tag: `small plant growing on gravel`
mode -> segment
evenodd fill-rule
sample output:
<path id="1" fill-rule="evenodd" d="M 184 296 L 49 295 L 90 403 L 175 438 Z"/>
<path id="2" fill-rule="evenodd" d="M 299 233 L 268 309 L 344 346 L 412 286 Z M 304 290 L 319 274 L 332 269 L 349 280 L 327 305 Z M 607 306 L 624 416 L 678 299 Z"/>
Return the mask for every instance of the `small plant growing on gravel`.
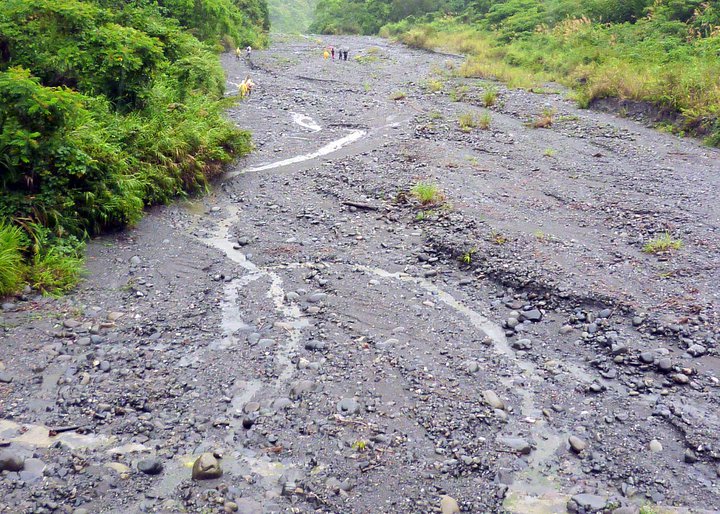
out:
<path id="1" fill-rule="evenodd" d="M 490 128 L 491 122 L 492 119 L 490 114 L 488 113 L 483 113 L 480 117 L 478 121 L 478 127 L 483 130 L 487 130 Z"/>
<path id="2" fill-rule="evenodd" d="M 464 253 L 460 258 L 461 263 L 468 265 L 472 264 L 473 256 L 477 250 L 476 248 L 471 248 L 471 249 Z"/>
<path id="3" fill-rule="evenodd" d="M 450 91 L 449 97 L 452 102 L 460 102 L 466 100 L 469 89 L 468 86 L 460 86 Z"/>
<path id="4" fill-rule="evenodd" d="M 465 113 L 459 116 L 458 121 L 460 129 L 464 132 L 469 132 L 473 129 L 477 127 L 479 123 L 478 119 L 476 115 L 472 113 Z"/>
<path id="5" fill-rule="evenodd" d="M 431 111 L 429 114 L 429 118 L 432 120 L 438 120 L 443 118 L 443 114 L 438 111 Z"/>
<path id="6" fill-rule="evenodd" d="M 436 204 L 441 202 L 443 200 L 443 196 L 438 185 L 428 182 L 417 182 L 411 190 L 411 193 L 423 206 Z"/>
<path id="7" fill-rule="evenodd" d="M 658 514 L 657 510 L 655 509 L 650 505 L 645 505 L 640 508 L 639 513 L 640 514 Z"/>
<path id="8" fill-rule="evenodd" d="M 395 92 L 391 94 L 390 99 L 396 101 L 404 100 L 407 96 L 405 92 L 401 91 L 395 91 Z"/>
<path id="9" fill-rule="evenodd" d="M 502 245 L 506 244 L 509 240 L 507 237 L 500 233 L 496 231 L 492 231 L 490 235 L 490 241 L 494 244 L 498 245 Z"/>
<path id="10" fill-rule="evenodd" d="M 441 80 L 437 79 L 430 79 L 425 82 L 424 86 L 429 92 L 436 93 L 442 91 L 444 84 Z"/>
<path id="11" fill-rule="evenodd" d="M 548 149 L 545 149 L 543 155 L 547 157 L 553 157 L 556 153 L 556 151 L 550 148 L 546 148 Z"/>
<path id="12" fill-rule="evenodd" d="M 531 124 L 533 128 L 548 128 L 552 126 L 556 112 L 556 109 L 546 107 L 536 119 Z"/>
<path id="13" fill-rule="evenodd" d="M 352 446 L 353 449 L 358 452 L 362 452 L 366 450 L 368 445 L 367 446 L 367 442 L 362 440 L 358 440 L 353 443 Z"/>
<path id="14" fill-rule="evenodd" d="M 365 82 L 364 81 L 363 86 L 365 92 L 370 92 L 372 89 L 372 87 L 370 83 L 369 82 Z"/>
<path id="15" fill-rule="evenodd" d="M 482 99 L 485 107 L 490 107 L 495 105 L 497 101 L 498 92 L 496 88 L 490 87 L 484 91 Z"/>
<path id="16" fill-rule="evenodd" d="M 676 250 L 678 250 L 683 247 L 683 242 L 678 239 L 674 239 L 667 231 L 663 234 L 654 238 L 644 245 L 642 251 L 649 254 L 654 254 Z"/>
<path id="17" fill-rule="evenodd" d="M 427 210 L 422 210 L 417 213 L 415 219 L 417 221 L 425 221 L 431 219 L 432 215 L 433 217 L 435 213 L 435 211 L 431 209 Z"/>
<path id="18" fill-rule="evenodd" d="M 535 231 L 534 234 L 535 238 L 541 241 L 544 241 L 546 238 L 547 237 L 545 233 L 539 230 Z"/>

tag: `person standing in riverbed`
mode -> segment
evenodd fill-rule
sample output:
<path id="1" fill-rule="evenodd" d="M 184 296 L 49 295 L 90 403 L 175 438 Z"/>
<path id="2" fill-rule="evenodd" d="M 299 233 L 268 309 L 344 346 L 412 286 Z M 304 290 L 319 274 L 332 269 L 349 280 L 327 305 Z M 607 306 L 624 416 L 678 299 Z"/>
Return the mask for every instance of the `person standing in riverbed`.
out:
<path id="1" fill-rule="evenodd" d="M 345 61 L 349 60 L 348 59 L 349 48 L 346 46 L 341 49 L 342 59 Z"/>

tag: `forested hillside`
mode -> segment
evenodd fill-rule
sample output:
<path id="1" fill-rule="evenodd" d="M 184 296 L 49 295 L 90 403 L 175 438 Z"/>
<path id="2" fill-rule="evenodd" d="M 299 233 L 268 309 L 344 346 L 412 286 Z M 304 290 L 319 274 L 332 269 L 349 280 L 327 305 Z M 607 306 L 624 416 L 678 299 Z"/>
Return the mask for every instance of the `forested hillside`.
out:
<path id="1" fill-rule="evenodd" d="M 78 281 L 83 241 L 90 234 L 137 221 L 146 205 L 163 202 L 176 195 L 205 188 L 208 177 L 220 169 L 221 164 L 250 149 L 250 135 L 237 129 L 224 118 L 224 75 L 216 52 L 244 44 L 263 45 L 269 22 L 265 0 L 135 0 L 0 0 L 0 295 L 14 291 L 25 281 L 42 290 L 64 290 Z"/>
<path id="2" fill-rule="evenodd" d="M 528 87 L 553 80 L 574 88 L 580 105 L 588 105 L 599 99 L 609 97 L 651 102 L 665 112 L 669 130 L 702 136 L 711 144 L 720 146 L 720 7 L 717 2 L 698 0 L 437 0 L 365 0 L 319 0 L 313 30 L 324 33 L 378 33 L 397 37 L 409 45 L 426 48 L 443 48 L 468 54 L 470 58 L 460 71 L 465 76 L 498 78 L 514 85 Z"/>
<path id="3" fill-rule="evenodd" d="M 294 34 L 307 33 L 312 22 L 317 0 L 268 0 L 272 30 L 278 33 Z"/>

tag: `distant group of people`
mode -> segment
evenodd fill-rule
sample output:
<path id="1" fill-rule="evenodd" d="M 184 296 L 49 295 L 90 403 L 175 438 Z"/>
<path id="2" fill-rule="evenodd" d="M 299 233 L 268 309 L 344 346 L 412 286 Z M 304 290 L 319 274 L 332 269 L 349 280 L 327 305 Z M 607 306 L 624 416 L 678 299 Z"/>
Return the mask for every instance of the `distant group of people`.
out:
<path id="1" fill-rule="evenodd" d="M 339 60 L 348 61 L 349 47 L 342 47 L 337 50 L 337 52 L 334 46 L 331 46 L 325 50 L 323 55 L 324 59 L 332 58 L 334 60 L 337 54 Z"/>
<path id="2" fill-rule="evenodd" d="M 252 47 L 248 46 L 245 50 L 245 58 L 249 60 L 251 56 L 252 51 Z M 240 48 L 238 46 L 235 51 L 236 59 L 239 60 L 241 59 L 242 52 Z"/>
<path id="3" fill-rule="evenodd" d="M 255 86 L 255 84 L 248 75 L 238 86 L 240 97 L 243 99 L 250 96 Z M 248 46 L 245 50 L 245 58 L 250 61 L 252 51 L 252 47 Z M 242 51 L 238 46 L 235 51 L 236 59 L 240 60 L 242 55 Z"/>

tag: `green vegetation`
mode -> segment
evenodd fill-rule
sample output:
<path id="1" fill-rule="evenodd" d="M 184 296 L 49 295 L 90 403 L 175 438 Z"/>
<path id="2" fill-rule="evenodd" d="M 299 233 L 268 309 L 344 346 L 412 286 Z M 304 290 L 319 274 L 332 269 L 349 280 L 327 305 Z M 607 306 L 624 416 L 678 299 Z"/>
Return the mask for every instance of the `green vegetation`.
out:
<path id="1" fill-rule="evenodd" d="M 14 291 L 23 281 L 48 292 L 67 290 L 79 279 L 84 238 L 103 230 L 131 224 L 141 217 L 144 207 L 191 191 L 204 191 L 210 177 L 220 171 L 222 164 L 251 149 L 250 135 L 235 128 L 223 115 L 232 100 L 223 99 L 225 78 L 215 52 L 223 45 L 263 45 L 268 21 L 263 0 L 167 0 L 162 7 L 142 0 L 0 0 L 0 213 L 1 295 Z M 18 251 L 24 264 L 16 266 Z"/>
<path id="2" fill-rule="evenodd" d="M 481 119 L 477 114 L 473 113 L 464 113 L 459 116 L 458 121 L 459 128 L 464 132 L 469 132 L 473 129 L 478 127 L 481 123 Z M 489 127 L 489 120 L 488 125 Z"/>
<path id="3" fill-rule="evenodd" d="M 390 99 L 396 101 L 404 100 L 407 96 L 405 92 L 401 91 L 395 91 L 390 95 Z"/>
<path id="4" fill-rule="evenodd" d="M 430 92 L 435 93 L 442 91 L 444 87 L 444 82 L 439 79 L 428 79 L 423 85 L 426 90 Z"/>
<path id="5" fill-rule="evenodd" d="M 498 93 L 497 88 L 491 87 L 485 89 L 482 97 L 483 103 L 485 107 L 490 107 L 496 105 Z"/>
<path id="6" fill-rule="evenodd" d="M 267 2 L 270 15 L 270 20 L 273 32 L 288 34 L 302 34 L 307 33 L 312 22 L 317 0 L 268 0 Z"/>
<path id="7" fill-rule="evenodd" d="M 363 440 L 356 440 L 352 445 L 352 449 L 358 452 L 364 452 L 368 447 L 368 442 Z"/>
<path id="8" fill-rule="evenodd" d="M 553 80 L 574 88 L 579 105 L 586 106 L 599 99 L 610 97 L 651 103 L 674 118 L 677 113 L 676 131 L 705 137 L 709 144 L 720 146 L 720 29 L 720 3 L 703 0 L 587 0 L 440 0 L 433 2 L 421 0 L 319 0 L 314 28 L 322 32 L 379 33 L 397 38 L 409 45 L 424 48 L 441 48 L 469 55 L 459 73 L 466 77 L 501 79 L 513 87 L 533 88 Z"/>
<path id="9" fill-rule="evenodd" d="M 477 252 L 477 248 L 471 248 L 471 249 L 464 253 L 460 258 L 460 262 L 464 264 L 469 265 L 472 263 L 474 254 Z"/>
<path id="10" fill-rule="evenodd" d="M 554 121 L 556 111 L 551 108 L 544 108 L 542 111 L 530 125 L 535 128 L 547 128 L 551 127 Z"/>
<path id="11" fill-rule="evenodd" d="M 468 86 L 463 85 L 456 88 L 450 91 L 449 97 L 451 101 L 456 102 L 461 102 L 466 100 L 468 96 L 469 90 Z"/>
<path id="12" fill-rule="evenodd" d="M 417 182 L 411 190 L 411 194 L 424 206 L 441 203 L 444 197 L 438 185 L 430 182 Z"/>
<path id="13" fill-rule="evenodd" d="M 0 295 L 4 295 L 15 291 L 22 280 L 24 271 L 23 260 L 23 249 L 24 235 L 22 231 L 19 227 L 0 224 Z"/>
<path id="14" fill-rule="evenodd" d="M 546 148 L 543 153 L 543 155 L 547 157 L 551 157 L 555 156 L 556 152 L 554 149 L 550 148 Z"/>
<path id="15" fill-rule="evenodd" d="M 478 127 L 483 130 L 488 130 L 490 127 L 492 119 L 491 114 L 486 112 L 481 115 L 478 119 Z"/>
<path id="16" fill-rule="evenodd" d="M 642 251 L 645 253 L 654 254 L 682 249 L 683 244 L 682 240 L 675 239 L 667 232 L 652 239 L 642 247 Z"/>
<path id="17" fill-rule="evenodd" d="M 503 245 L 509 242 L 509 241 L 508 237 L 507 237 L 501 233 L 493 230 L 490 234 L 489 237 L 491 243 L 498 245 Z"/>

